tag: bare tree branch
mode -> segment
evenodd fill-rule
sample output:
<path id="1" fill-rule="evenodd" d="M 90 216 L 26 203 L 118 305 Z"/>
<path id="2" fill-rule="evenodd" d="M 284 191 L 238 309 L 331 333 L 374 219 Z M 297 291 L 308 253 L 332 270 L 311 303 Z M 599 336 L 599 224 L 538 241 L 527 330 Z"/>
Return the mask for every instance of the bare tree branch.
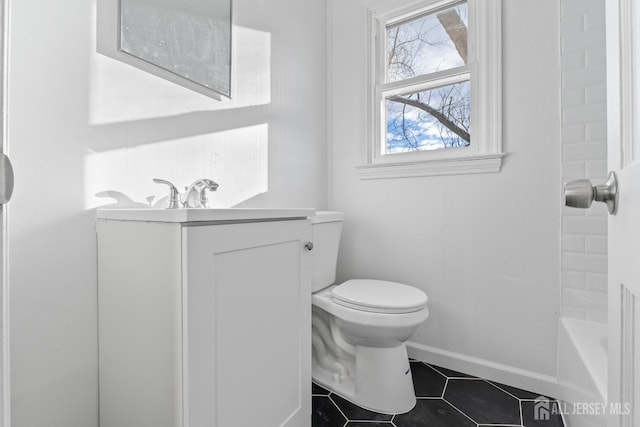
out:
<path id="1" fill-rule="evenodd" d="M 470 142 L 470 134 L 466 131 L 458 126 L 444 114 L 431 106 L 422 102 L 399 96 L 389 97 L 387 100 L 400 103 L 418 108 L 426 112 L 435 118 L 451 131 L 467 142 Z"/>

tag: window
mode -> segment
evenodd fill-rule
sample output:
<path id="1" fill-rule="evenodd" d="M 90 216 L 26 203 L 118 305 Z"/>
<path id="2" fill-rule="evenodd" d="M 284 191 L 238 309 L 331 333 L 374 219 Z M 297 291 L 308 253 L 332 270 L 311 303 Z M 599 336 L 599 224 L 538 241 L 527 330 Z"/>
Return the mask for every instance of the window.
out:
<path id="1" fill-rule="evenodd" d="M 454 6 L 420 15 L 395 23 L 387 23 L 385 30 L 385 81 L 378 87 L 385 106 L 383 111 L 382 122 L 385 129 L 381 152 L 385 154 L 466 147 L 470 145 L 470 78 L 468 62 L 468 4 L 464 2 Z"/>
<path id="2" fill-rule="evenodd" d="M 362 179 L 410 176 L 496 172 L 500 170 L 502 158 L 500 133 L 500 0 L 401 1 L 375 1 L 376 6 L 366 8 L 369 28 L 367 43 L 370 59 L 367 64 L 367 108 L 369 112 L 364 149 L 364 165 L 357 168 Z M 362 0 L 365 5 L 375 3 L 370 0 Z"/>

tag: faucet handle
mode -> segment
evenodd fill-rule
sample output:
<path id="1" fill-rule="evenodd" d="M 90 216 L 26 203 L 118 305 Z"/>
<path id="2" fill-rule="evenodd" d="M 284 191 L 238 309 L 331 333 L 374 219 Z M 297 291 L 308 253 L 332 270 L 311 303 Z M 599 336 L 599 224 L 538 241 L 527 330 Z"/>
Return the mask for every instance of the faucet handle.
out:
<path id="1" fill-rule="evenodd" d="M 168 209 L 175 209 L 180 207 L 179 193 L 176 187 L 170 182 L 166 180 L 153 178 L 153 182 L 156 183 L 168 185 L 170 190 L 169 201 Z"/>

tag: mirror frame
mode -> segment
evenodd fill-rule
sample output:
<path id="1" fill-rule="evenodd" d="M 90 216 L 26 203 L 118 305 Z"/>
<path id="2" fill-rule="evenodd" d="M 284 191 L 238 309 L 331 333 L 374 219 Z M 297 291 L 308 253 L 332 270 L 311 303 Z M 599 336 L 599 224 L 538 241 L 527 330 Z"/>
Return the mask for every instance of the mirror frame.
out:
<path id="1" fill-rule="evenodd" d="M 214 99 L 221 100 L 232 97 L 232 82 L 233 66 L 232 61 L 233 51 L 233 1 L 229 0 L 230 8 L 230 20 L 229 81 L 229 93 L 224 93 L 184 77 L 171 71 L 147 61 L 139 58 L 120 49 L 120 38 L 121 16 L 120 12 L 121 0 L 97 0 L 96 44 L 97 52 L 132 66 L 166 80 Z"/>

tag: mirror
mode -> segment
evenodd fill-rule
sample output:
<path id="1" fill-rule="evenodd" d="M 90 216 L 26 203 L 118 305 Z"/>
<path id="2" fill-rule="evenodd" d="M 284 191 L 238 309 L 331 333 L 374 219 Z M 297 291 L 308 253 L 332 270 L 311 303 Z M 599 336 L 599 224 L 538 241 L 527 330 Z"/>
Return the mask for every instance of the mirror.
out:
<path id="1" fill-rule="evenodd" d="M 231 96 L 231 0 L 120 0 L 119 9 L 119 50 L 138 59 L 167 71 L 179 77 L 227 97 Z"/>

